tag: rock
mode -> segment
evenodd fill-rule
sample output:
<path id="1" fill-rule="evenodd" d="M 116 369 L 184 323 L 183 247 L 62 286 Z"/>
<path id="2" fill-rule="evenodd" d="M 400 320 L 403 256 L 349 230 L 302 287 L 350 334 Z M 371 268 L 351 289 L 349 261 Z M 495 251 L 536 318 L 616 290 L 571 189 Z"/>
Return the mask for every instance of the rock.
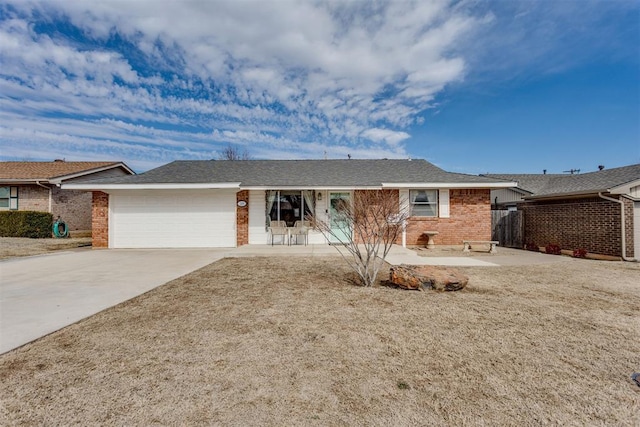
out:
<path id="1" fill-rule="evenodd" d="M 401 288 L 411 290 L 433 289 L 440 291 L 454 291 L 462 289 L 468 284 L 468 277 L 456 270 L 437 266 L 413 266 L 412 265 L 402 265 L 390 268 L 390 283 Z"/>

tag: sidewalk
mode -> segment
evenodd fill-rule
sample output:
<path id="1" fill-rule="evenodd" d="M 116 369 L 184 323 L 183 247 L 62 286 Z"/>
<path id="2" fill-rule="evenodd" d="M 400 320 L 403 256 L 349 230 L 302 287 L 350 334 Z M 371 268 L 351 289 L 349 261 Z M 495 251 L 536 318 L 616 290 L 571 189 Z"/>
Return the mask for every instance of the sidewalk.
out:
<path id="1" fill-rule="evenodd" d="M 245 245 L 231 250 L 224 255 L 228 257 L 258 257 L 281 256 L 301 257 L 332 256 L 340 256 L 340 252 L 350 256 L 343 247 L 323 244 L 321 245 L 294 245 L 290 246 L 286 245 Z M 460 256 L 444 257 L 440 256 L 436 257 L 421 256 L 414 250 L 403 247 L 395 244 L 387 256 L 386 261 L 392 265 L 408 264 L 415 265 L 467 266 L 498 266 L 499 264 L 492 262 L 493 256 L 488 257 Z"/>

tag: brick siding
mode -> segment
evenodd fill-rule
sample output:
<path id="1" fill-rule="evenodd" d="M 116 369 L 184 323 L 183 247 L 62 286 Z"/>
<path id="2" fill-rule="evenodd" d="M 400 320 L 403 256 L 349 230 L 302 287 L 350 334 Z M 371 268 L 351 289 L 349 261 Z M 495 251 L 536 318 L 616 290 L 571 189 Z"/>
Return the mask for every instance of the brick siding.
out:
<path id="1" fill-rule="evenodd" d="M 54 187 L 52 190 L 52 212 L 54 220 L 59 216 L 67 225 L 69 229 L 73 231 L 82 230 L 90 230 L 92 225 L 92 194 L 84 191 L 68 190 L 64 190 Z"/>
<path id="2" fill-rule="evenodd" d="M 49 212 L 49 190 L 37 185 L 23 185 L 18 187 L 18 210 L 23 211 L 30 211 Z"/>
<path id="3" fill-rule="evenodd" d="M 583 249 L 591 253 L 615 256 L 621 256 L 622 252 L 621 243 L 621 214 L 620 204 L 597 197 L 588 197 L 553 201 L 544 201 L 524 203 L 519 207 L 523 210 L 524 222 L 524 235 L 525 243 L 533 243 L 539 246 L 545 246 L 549 244 L 555 244 L 566 250 Z M 633 233 L 633 202 L 623 198 L 625 204 L 626 226 L 626 256 L 632 257 L 634 252 Z"/>
<path id="4" fill-rule="evenodd" d="M 450 189 L 450 218 L 410 217 L 407 226 L 407 245 L 427 245 L 427 238 L 421 234 L 425 231 L 436 231 L 440 233 L 432 239 L 436 245 L 462 245 L 462 240 L 491 240 L 491 210 L 490 189 Z"/>
<path id="5" fill-rule="evenodd" d="M 634 227 L 640 227 L 640 224 L 634 224 L 634 203 L 632 200 L 622 197 L 622 199 L 625 205 L 625 234 L 626 256 L 631 258 L 640 256 L 640 254 L 635 254 L 634 248 L 635 246 L 634 231 Z"/>
<path id="6" fill-rule="evenodd" d="M 59 215 L 67 225 L 69 230 L 74 231 L 91 229 L 91 211 L 92 197 L 90 193 L 81 191 L 65 190 L 52 186 L 50 190 L 36 185 L 23 185 L 18 187 L 18 210 L 23 211 L 30 211 L 49 212 L 53 215 L 54 221 Z M 51 211 L 49 203 L 49 193 L 51 191 Z"/>
<path id="7" fill-rule="evenodd" d="M 92 248 L 109 248 L 109 195 L 102 192 L 96 191 L 92 193 Z"/>
<path id="8" fill-rule="evenodd" d="M 236 224 L 237 230 L 236 234 L 237 238 L 237 246 L 245 245 L 249 243 L 249 190 L 243 190 L 236 193 L 236 202 L 245 201 L 246 203 L 245 207 L 241 207 L 236 204 Z"/>

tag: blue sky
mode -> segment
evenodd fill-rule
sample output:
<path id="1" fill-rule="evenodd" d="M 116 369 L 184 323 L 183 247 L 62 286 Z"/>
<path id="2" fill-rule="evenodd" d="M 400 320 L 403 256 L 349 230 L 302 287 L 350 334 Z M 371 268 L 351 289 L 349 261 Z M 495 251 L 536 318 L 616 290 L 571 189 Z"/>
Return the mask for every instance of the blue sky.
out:
<path id="1" fill-rule="evenodd" d="M 559 173 L 573 168 L 591 172 L 601 164 L 609 168 L 640 162 L 640 3 L 635 0 L 577 1 L 441 1 L 342 2 L 270 0 L 264 1 L 56 1 L 37 2 L 8 0 L 0 5 L 0 160 L 123 160 L 139 172 L 178 159 L 210 159 L 230 143 L 260 159 L 341 158 L 424 158 L 447 170 L 468 173 Z"/>

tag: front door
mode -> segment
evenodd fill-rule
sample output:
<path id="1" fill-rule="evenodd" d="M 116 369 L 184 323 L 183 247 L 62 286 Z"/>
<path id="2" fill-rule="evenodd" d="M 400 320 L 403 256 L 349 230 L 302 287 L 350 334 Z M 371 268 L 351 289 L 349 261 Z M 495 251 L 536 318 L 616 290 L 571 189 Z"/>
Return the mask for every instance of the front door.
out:
<path id="1" fill-rule="evenodd" d="M 351 227 L 347 217 L 341 212 L 346 208 L 348 208 L 350 201 L 350 192 L 329 192 L 329 218 L 331 231 L 331 235 L 329 237 L 329 242 L 335 244 L 346 244 L 351 238 Z"/>

